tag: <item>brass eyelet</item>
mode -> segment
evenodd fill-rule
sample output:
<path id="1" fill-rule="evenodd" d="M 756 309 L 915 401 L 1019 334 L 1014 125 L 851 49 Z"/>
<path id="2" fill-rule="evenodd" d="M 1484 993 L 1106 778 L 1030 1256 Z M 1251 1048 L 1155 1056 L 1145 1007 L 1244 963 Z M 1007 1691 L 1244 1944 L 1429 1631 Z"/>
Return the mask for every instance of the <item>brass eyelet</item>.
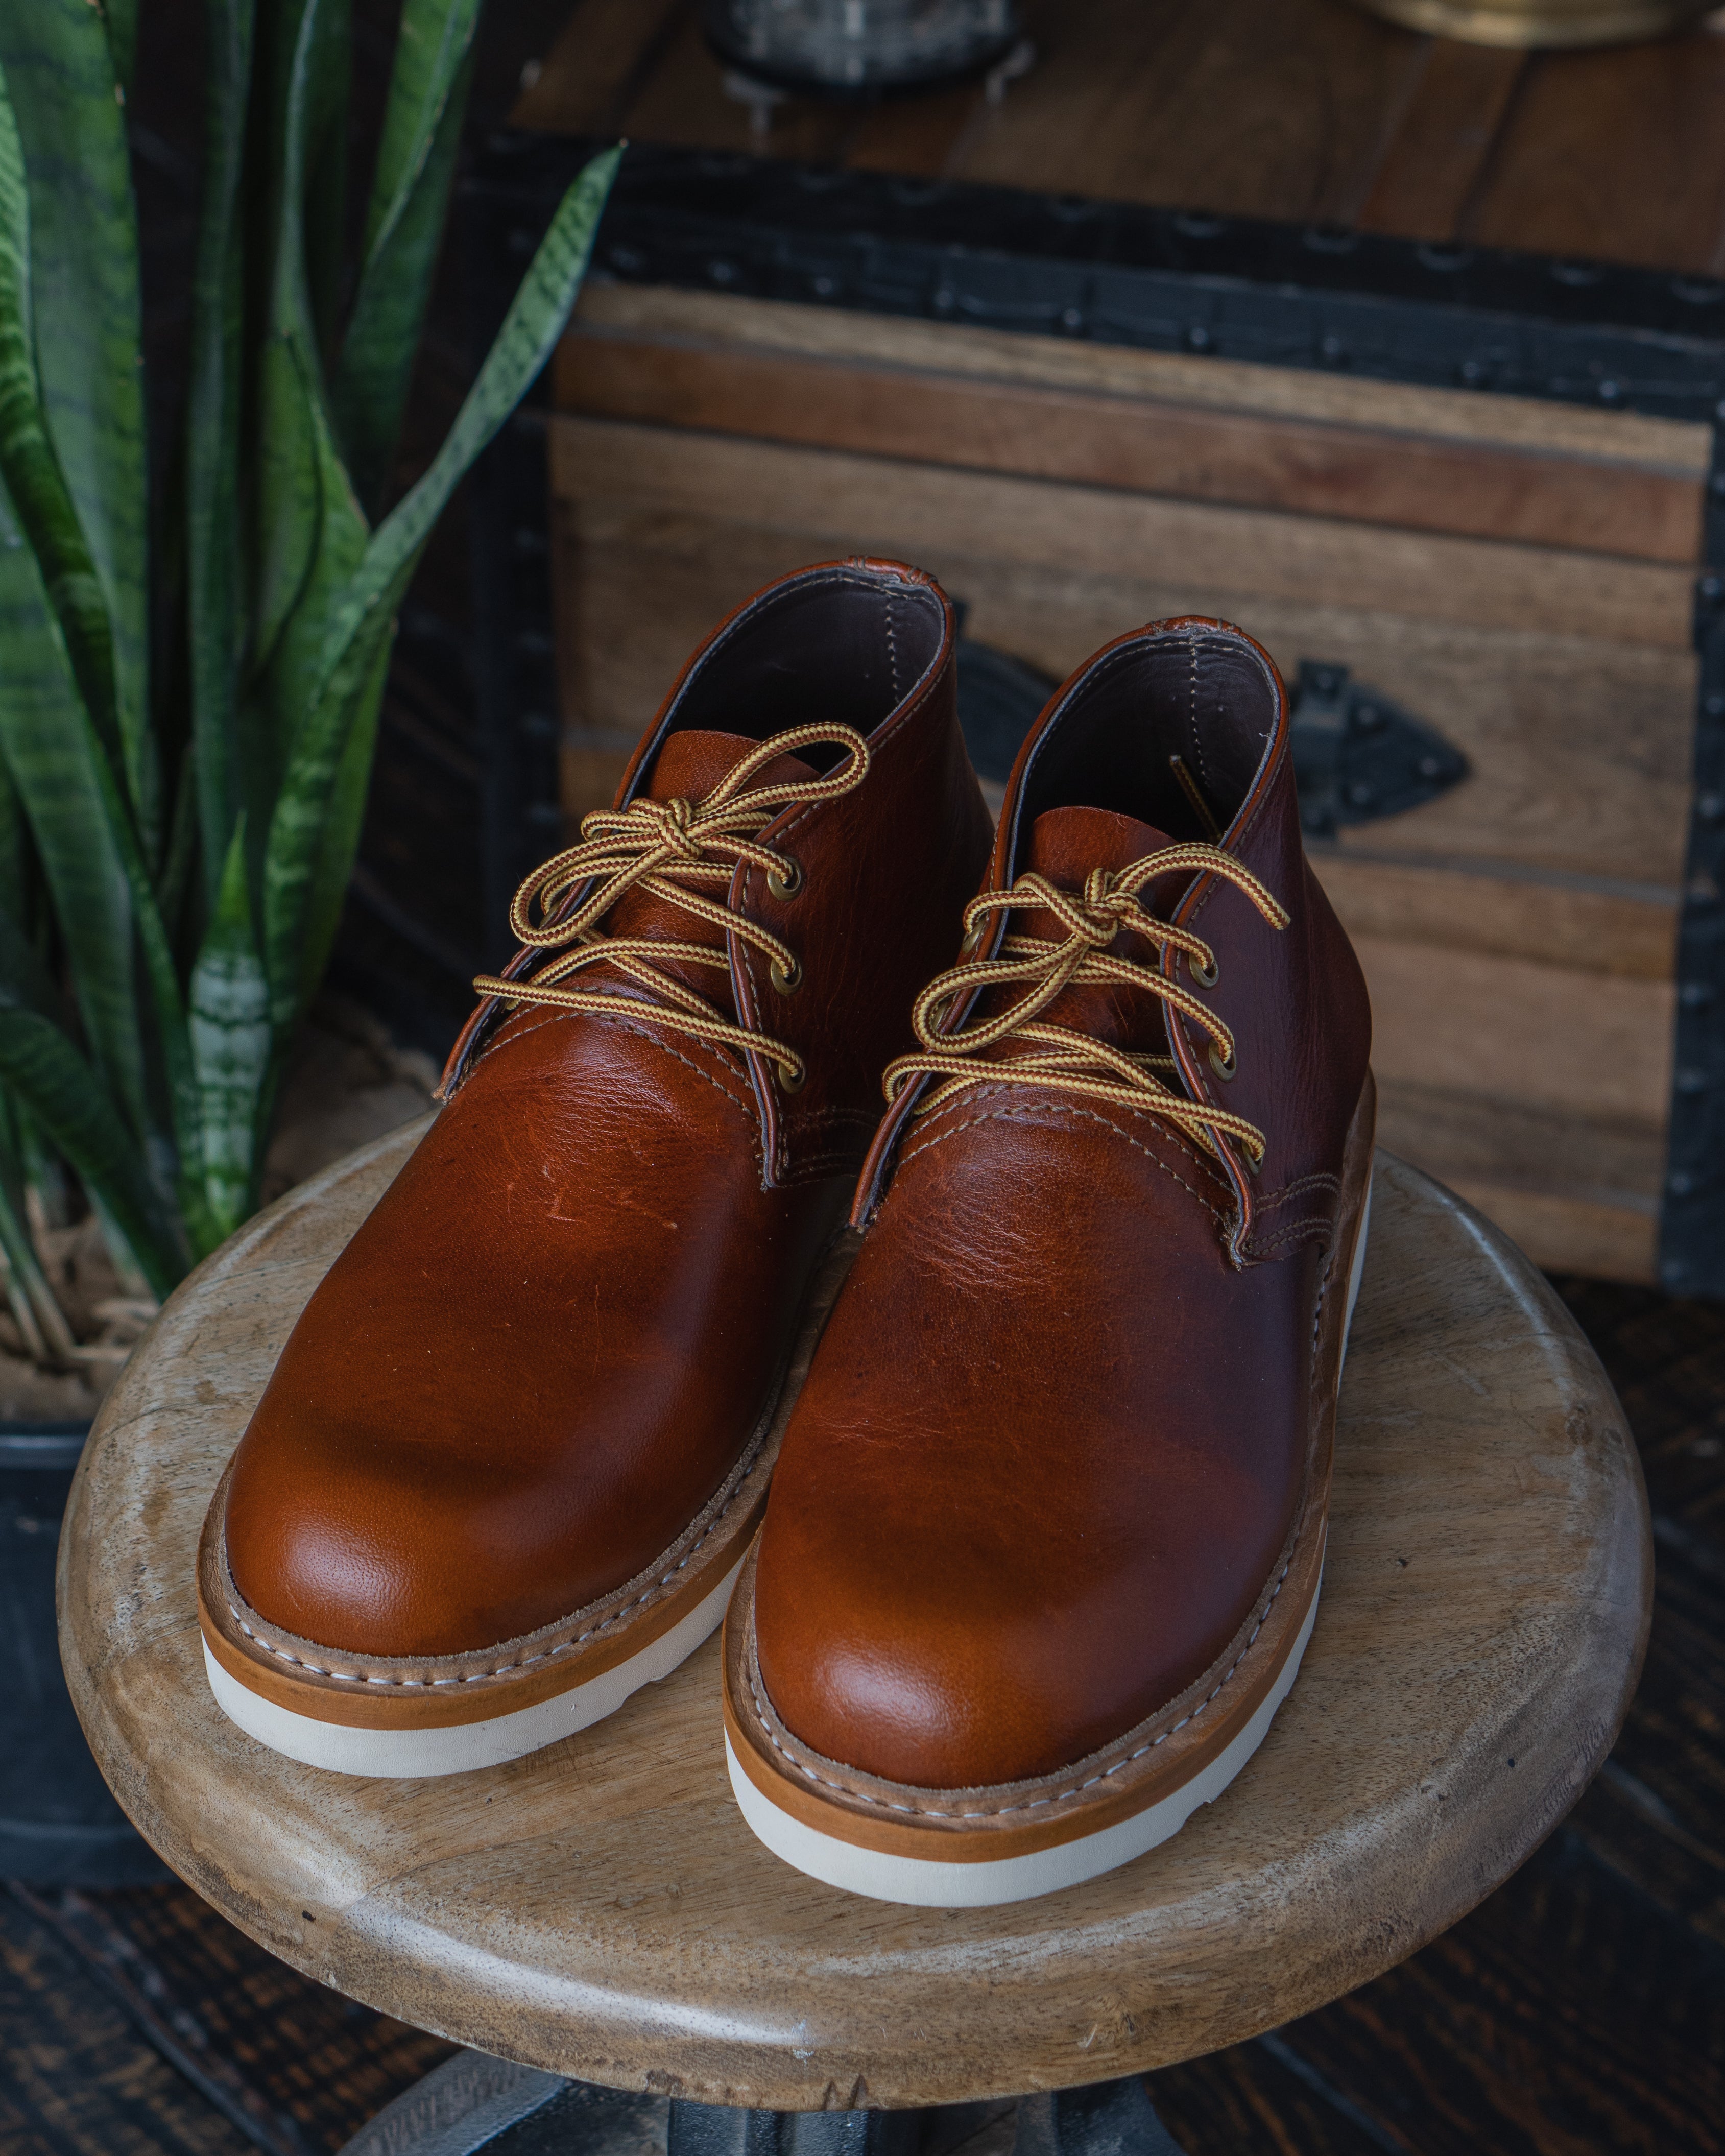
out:
<path id="1" fill-rule="evenodd" d="M 773 897 L 781 901 L 793 898 L 803 886 L 803 873 L 798 860 L 788 857 L 783 871 L 768 870 L 766 879 L 767 889 Z"/>
<path id="2" fill-rule="evenodd" d="M 803 980 L 803 970 L 799 962 L 793 958 L 788 969 L 775 957 L 770 963 L 769 977 L 773 988 L 781 997 L 789 997 L 799 990 Z"/>
<path id="3" fill-rule="evenodd" d="M 1197 957 L 1189 956 L 1189 970 L 1194 983 L 1206 990 L 1214 988 L 1219 978 L 1219 965 L 1213 952 L 1209 971 L 1204 971 Z"/>
<path id="4" fill-rule="evenodd" d="M 807 1076 L 806 1066 L 800 1068 L 781 1063 L 778 1066 L 780 1089 L 788 1095 L 793 1095 L 801 1091 L 806 1083 Z"/>
<path id="5" fill-rule="evenodd" d="M 1238 1067 L 1237 1058 L 1231 1055 L 1224 1060 L 1218 1045 L 1213 1042 L 1209 1050 L 1209 1059 L 1212 1068 L 1218 1076 L 1230 1082 L 1236 1076 Z"/>

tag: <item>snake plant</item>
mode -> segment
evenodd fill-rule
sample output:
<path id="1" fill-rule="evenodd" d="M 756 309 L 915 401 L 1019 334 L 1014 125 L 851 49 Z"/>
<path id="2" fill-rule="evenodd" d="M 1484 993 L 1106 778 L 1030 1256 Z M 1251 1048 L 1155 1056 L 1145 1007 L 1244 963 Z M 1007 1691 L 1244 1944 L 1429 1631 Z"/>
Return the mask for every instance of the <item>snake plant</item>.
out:
<path id="1" fill-rule="evenodd" d="M 32 1343 L 52 1350 L 56 1317 L 25 1226 L 26 1184 L 69 1169 L 157 1296 L 254 1211 L 279 1069 L 326 962 L 357 845 L 397 607 L 450 491 L 538 373 L 577 295 L 619 152 L 597 157 L 566 196 L 449 436 L 419 481 L 382 514 L 457 155 L 480 0 L 404 0 L 356 278 L 343 264 L 352 0 L 208 0 L 204 160 L 182 452 L 151 472 L 146 436 L 137 228 L 125 119 L 139 0 L 6 0 L 0 6 L 0 1238 L 13 1315 Z"/>

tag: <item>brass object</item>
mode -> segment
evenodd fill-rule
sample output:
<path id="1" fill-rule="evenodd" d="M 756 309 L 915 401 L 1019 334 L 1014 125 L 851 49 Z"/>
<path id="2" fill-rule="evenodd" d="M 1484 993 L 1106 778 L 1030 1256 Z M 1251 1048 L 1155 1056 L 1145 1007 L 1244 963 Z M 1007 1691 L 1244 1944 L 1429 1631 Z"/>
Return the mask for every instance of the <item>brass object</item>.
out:
<path id="1" fill-rule="evenodd" d="M 1671 34 L 1697 22 L 1717 8 L 1719 0 L 1358 0 L 1368 11 L 1419 31 L 1469 42 L 1506 47 L 1579 47 L 1637 42 Z"/>

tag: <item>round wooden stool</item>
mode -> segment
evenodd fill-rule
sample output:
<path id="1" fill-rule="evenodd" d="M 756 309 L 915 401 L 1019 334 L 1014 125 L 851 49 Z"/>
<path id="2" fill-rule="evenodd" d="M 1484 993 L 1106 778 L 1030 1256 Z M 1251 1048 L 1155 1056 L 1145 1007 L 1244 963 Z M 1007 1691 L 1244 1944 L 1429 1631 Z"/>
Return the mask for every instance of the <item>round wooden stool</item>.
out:
<path id="1" fill-rule="evenodd" d="M 679 2148 L 755 2146 L 715 2106 L 852 2112 L 850 2147 L 904 2147 L 891 2111 L 1115 2083 L 1021 2108 L 1019 2147 L 1157 2146 L 1138 2075 L 1260 2034 L 1381 1974 L 1467 1912 L 1509 1875 L 1567 1812 L 1611 1746 L 1640 1671 L 1652 1576 L 1645 1496 L 1635 1452 L 1608 1381 L 1567 1312 L 1524 1257 L 1458 1199 L 1391 1156 L 1378 1155 L 1369 1251 L 1343 1393 L 1323 1600 L 1299 1680 L 1263 1747 L 1236 1783 L 1168 1843 L 1107 1876 L 1038 1901 L 975 1911 L 916 1910 L 848 1897 L 779 1864 L 743 1825 L 726 1780 L 716 1640 L 595 1728 L 507 1766 L 427 1782 L 351 1779 L 294 1763 L 247 1738 L 218 1711 L 205 1680 L 195 1610 L 193 1558 L 205 1508 L 292 1324 L 317 1281 L 418 1140 L 416 1124 L 350 1158 L 254 1220 L 177 1292 L 125 1373 L 91 1435 L 62 1536 L 61 1639 L 72 1692 L 97 1758 L 129 1815 L 177 1871 L 242 1928 L 293 1966 L 381 2010 L 537 2072 L 471 2064 L 491 2102 L 573 2102 L 560 2076 L 671 2097 Z M 812 2148 L 817 2122 L 779 2120 L 774 2147 Z"/>

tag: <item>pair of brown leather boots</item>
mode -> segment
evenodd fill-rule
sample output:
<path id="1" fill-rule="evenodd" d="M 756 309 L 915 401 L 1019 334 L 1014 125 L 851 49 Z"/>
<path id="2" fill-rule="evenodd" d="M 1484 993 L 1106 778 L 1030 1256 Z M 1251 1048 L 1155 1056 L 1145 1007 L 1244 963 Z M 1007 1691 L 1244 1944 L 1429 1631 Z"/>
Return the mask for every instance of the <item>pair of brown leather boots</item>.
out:
<path id="1" fill-rule="evenodd" d="M 437 1121 L 309 1302 L 211 1507 L 200 1557 L 201 1614 L 215 1697 L 244 1730 L 300 1761 L 365 1775 L 442 1774 L 506 1760 L 580 1730 L 671 1670 L 724 1620 L 723 1705 L 732 1788 L 760 1840 L 816 1878 L 884 1899 L 945 1906 L 1008 1902 L 1091 1877 L 1162 1840 L 1239 1773 L 1291 1683 L 1317 1607 L 1337 1391 L 1365 1234 L 1373 1118 L 1368 997 L 1354 956 L 1303 858 L 1282 681 L 1257 644 L 1219 622 L 1183 619 L 1122 636 L 1061 687 L 1024 744 L 994 836 L 956 720 L 952 608 L 926 575 L 856 559 L 785 578 L 726 620 L 689 665 L 636 752 L 617 797 L 516 898 L 517 952 L 456 1045 Z"/>

